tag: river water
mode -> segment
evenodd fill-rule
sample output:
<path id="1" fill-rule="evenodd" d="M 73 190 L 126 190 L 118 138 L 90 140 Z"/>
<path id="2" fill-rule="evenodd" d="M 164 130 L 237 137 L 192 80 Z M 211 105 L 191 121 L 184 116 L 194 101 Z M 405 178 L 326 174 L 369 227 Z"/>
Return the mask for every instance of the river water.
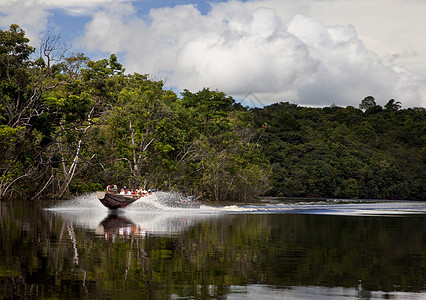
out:
<path id="1" fill-rule="evenodd" d="M 38 203 L 18 201 L 0 202 L 0 298 L 135 299 L 426 299 L 426 202 L 407 201 L 267 199 L 255 204 L 228 204 L 202 205 L 200 209 L 186 209 L 168 208 L 158 204 L 161 193 L 137 201 L 128 207 L 113 214 L 101 205 L 94 193 L 55 203 Z"/>

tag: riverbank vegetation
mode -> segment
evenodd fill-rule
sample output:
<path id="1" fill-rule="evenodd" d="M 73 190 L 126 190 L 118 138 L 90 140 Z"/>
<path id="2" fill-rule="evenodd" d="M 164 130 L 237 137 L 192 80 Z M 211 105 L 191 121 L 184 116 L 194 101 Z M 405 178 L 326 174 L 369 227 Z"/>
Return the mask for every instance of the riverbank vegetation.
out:
<path id="1" fill-rule="evenodd" d="M 426 125 L 426 112 L 424 108 L 401 109 L 399 102 L 391 99 L 384 108 L 376 104 L 373 97 L 367 97 L 360 103 L 360 109 L 349 107 L 308 108 L 286 103 L 278 103 L 262 108 L 245 108 L 223 92 L 206 89 L 196 92 L 186 90 L 179 95 L 165 88 L 162 81 L 153 80 L 147 75 L 127 74 L 113 53 L 108 59 L 93 61 L 80 53 L 65 56 L 58 38 L 47 35 L 38 49 L 31 48 L 23 30 L 13 24 L 9 30 L 0 32 L 0 198 L 25 198 L 62 197 L 104 188 L 108 183 L 183 191 L 205 199 L 247 201 L 262 195 L 286 196 L 389 198 L 425 199 Z"/>
<path id="2" fill-rule="evenodd" d="M 271 187 L 268 193 L 274 196 L 355 198 L 402 199 L 426 200 L 425 186 L 426 178 L 426 112 L 424 108 L 400 109 L 399 103 L 392 99 L 383 107 L 376 104 L 374 98 L 370 96 L 361 101 L 360 107 L 369 101 L 370 105 L 362 110 L 349 106 L 345 108 L 341 107 L 309 108 L 287 103 L 279 103 L 260 109 L 253 109 L 257 126 L 268 122 L 269 126 L 260 142 L 272 166 Z"/>
<path id="3" fill-rule="evenodd" d="M 43 197 L 60 197 L 105 188 L 108 183 L 183 191 L 202 198 L 214 200 L 232 199 L 242 201 L 258 196 L 268 190 L 269 164 L 259 145 L 254 142 L 258 134 L 252 122 L 252 114 L 222 92 L 205 89 L 195 93 L 185 90 L 180 98 L 174 92 L 164 89 L 162 81 L 151 80 L 148 75 L 126 74 L 114 54 L 108 59 L 93 61 L 81 54 L 64 57 L 60 50 L 58 38 L 48 37 L 44 40 L 35 59 L 35 49 L 29 46 L 23 31 L 13 24 L 8 31 L 0 31 L 0 73 L 1 77 L 0 94 L 0 197 L 16 197 L 36 199 Z"/>

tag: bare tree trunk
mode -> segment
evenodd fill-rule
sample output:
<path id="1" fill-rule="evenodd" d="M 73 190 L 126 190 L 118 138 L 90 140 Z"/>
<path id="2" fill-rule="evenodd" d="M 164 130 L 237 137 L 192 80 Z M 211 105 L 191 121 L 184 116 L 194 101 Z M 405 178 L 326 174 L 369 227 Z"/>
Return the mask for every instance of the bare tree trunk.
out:
<path id="1" fill-rule="evenodd" d="M 69 185 L 73 179 L 78 165 L 83 139 L 90 127 L 92 126 L 91 121 L 91 113 L 93 112 L 94 108 L 92 108 L 92 109 L 88 115 L 87 119 L 89 123 L 85 128 L 81 129 L 75 128 L 76 131 L 81 131 L 82 133 L 82 138 L 79 139 L 77 143 L 77 147 L 71 164 L 67 170 L 66 162 L 64 156 L 62 156 L 62 163 L 64 175 L 64 180 L 62 184 L 60 184 L 59 191 L 59 198 L 62 198 L 64 196 L 68 189 Z M 62 144 L 60 140 L 59 147 L 60 147 L 60 149 Z"/>
<path id="2" fill-rule="evenodd" d="M 6 179 L 7 177 L 2 178 L 0 182 L 0 199 L 6 194 L 11 186 L 17 181 L 25 177 L 30 177 L 32 172 L 30 171 L 16 178 L 9 182 Z"/>
<path id="3" fill-rule="evenodd" d="M 131 139 L 131 144 L 133 149 L 132 152 L 132 162 L 130 171 L 135 179 L 139 179 L 141 175 L 142 165 L 145 160 L 146 162 L 146 158 L 143 155 L 154 140 L 154 138 L 150 139 L 149 142 L 146 138 L 142 137 L 141 142 L 137 145 L 136 144 L 135 132 L 133 128 L 132 121 L 130 121 L 129 126 L 130 135 Z M 150 133 L 148 129 L 145 133 L 146 137 Z"/>
<path id="4" fill-rule="evenodd" d="M 59 194 L 59 198 L 62 198 L 67 190 L 69 185 L 73 178 L 78 164 L 79 157 L 81 146 L 82 140 L 79 140 L 78 143 L 77 149 L 72 163 L 70 167 L 67 172 L 67 170 L 64 166 L 65 180 L 62 186 Z"/>

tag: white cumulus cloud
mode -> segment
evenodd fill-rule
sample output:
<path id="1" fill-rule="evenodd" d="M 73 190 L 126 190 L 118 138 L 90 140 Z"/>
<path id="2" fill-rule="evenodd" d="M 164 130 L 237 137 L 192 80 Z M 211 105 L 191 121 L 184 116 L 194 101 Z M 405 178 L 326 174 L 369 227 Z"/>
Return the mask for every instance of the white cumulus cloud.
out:
<path id="1" fill-rule="evenodd" d="M 74 46 L 96 58 L 108 56 L 115 52 L 128 71 L 153 75 L 157 79 L 165 79 L 167 85 L 181 90 L 185 88 L 196 91 L 205 87 L 221 90 L 237 98 L 253 95 L 264 104 L 280 101 L 288 101 L 304 105 L 324 106 L 332 104 L 357 106 L 365 96 L 373 95 L 382 106 L 391 98 L 401 101 L 404 107 L 426 106 L 426 94 L 424 84 L 426 77 L 426 43 L 423 38 L 426 28 L 424 18 L 426 7 L 421 0 L 389 0 L 385 1 L 353 0 L 340 1 L 330 0 L 265 0 L 213 2 L 209 14 L 201 14 L 196 5 L 178 5 L 150 10 L 149 16 L 141 16 L 134 5 L 137 0 L 0 0 L 0 28 L 8 28 L 11 23 L 19 24 L 26 32 L 33 44 L 48 30 L 48 26 L 60 26 L 51 20 L 58 10 L 71 18 L 77 16 L 90 17 L 78 39 L 72 42 Z"/>
<path id="2" fill-rule="evenodd" d="M 158 78 L 165 78 L 168 85 L 197 91 L 205 87 L 221 90 L 240 99 L 251 92 L 264 104 L 280 101 L 289 101 L 305 105 L 329 105 L 333 103 L 344 106 L 349 105 L 357 106 L 365 96 L 372 95 L 383 105 L 392 98 L 402 101 L 405 106 L 419 106 L 419 100 L 425 97 L 419 80 L 406 70 L 385 64 L 379 56 L 367 49 L 359 37 L 354 26 L 326 25 L 317 19 L 297 14 L 286 23 L 275 9 L 263 6 L 254 7 L 238 0 L 213 5 L 209 14 L 203 16 L 193 4 L 151 10 L 149 21 L 139 18 L 129 4 L 115 4 L 94 14 L 91 22 L 86 25 L 86 34 L 79 42 L 89 49 L 101 49 L 107 52 L 119 52 L 129 72 L 149 73 Z"/>
<path id="3" fill-rule="evenodd" d="M 26 36 L 32 40 L 38 40 L 40 37 L 40 32 L 45 31 L 47 27 L 47 19 L 49 15 L 48 11 L 47 11 L 41 7 L 32 5 L 26 1 L 8 0 L 0 2 L 0 28 L 8 29 L 11 24 L 17 24 L 26 31 Z"/>
<path id="4" fill-rule="evenodd" d="M 95 12 L 99 8 L 106 4 L 122 2 L 126 2 L 129 0 L 0 0 L 0 28 L 8 28 L 12 24 L 17 24 L 24 29 L 28 38 L 30 38 L 32 44 L 37 44 L 44 34 L 49 30 L 48 25 L 48 18 L 53 16 L 54 12 L 51 10 L 62 10 L 73 16 L 82 15 L 89 15 Z"/>

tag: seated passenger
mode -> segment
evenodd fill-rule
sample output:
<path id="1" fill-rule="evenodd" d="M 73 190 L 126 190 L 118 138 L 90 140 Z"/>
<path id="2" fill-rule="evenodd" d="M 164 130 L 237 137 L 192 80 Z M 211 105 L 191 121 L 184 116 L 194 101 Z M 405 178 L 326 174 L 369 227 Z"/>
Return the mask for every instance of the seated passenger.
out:
<path id="1" fill-rule="evenodd" d="M 112 184 L 111 184 L 107 186 L 107 192 L 111 193 L 115 193 L 113 194 L 117 193 L 117 186 Z"/>
<path id="2" fill-rule="evenodd" d="M 131 192 L 132 198 L 138 198 L 138 194 L 136 189 L 131 189 Z"/>
<path id="3" fill-rule="evenodd" d="M 128 186 L 124 186 L 120 193 L 122 195 L 132 195 L 132 194 L 127 187 Z"/>

